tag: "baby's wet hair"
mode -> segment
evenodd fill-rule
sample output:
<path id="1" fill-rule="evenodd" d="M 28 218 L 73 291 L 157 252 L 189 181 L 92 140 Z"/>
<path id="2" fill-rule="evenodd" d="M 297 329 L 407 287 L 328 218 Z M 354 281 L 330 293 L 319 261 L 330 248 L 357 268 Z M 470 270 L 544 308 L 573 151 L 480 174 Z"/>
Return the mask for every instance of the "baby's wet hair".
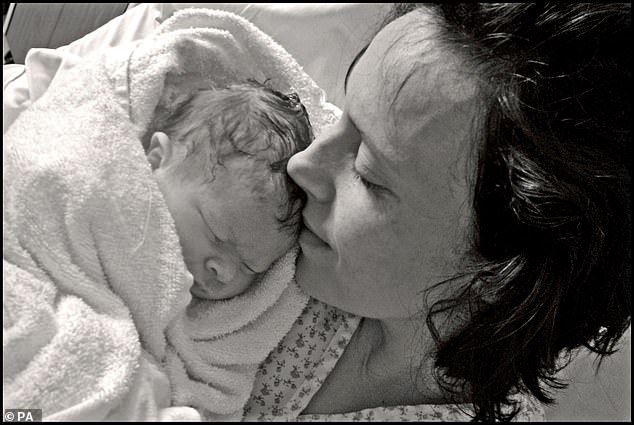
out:
<path id="1" fill-rule="evenodd" d="M 143 139 L 145 147 L 154 132 L 163 131 L 176 143 L 182 143 L 186 148 L 186 156 L 177 169 L 184 181 L 202 181 L 208 184 L 214 180 L 217 167 L 222 167 L 229 159 L 242 156 L 253 157 L 254 165 L 264 163 L 271 174 L 260 178 L 254 173 L 248 177 L 253 179 L 252 194 L 259 197 L 266 197 L 263 187 L 273 179 L 276 193 L 281 197 L 278 219 L 281 228 L 296 234 L 299 230 L 302 209 L 305 199 L 305 194 L 286 173 L 286 166 L 291 156 L 307 147 L 314 137 L 308 114 L 296 93 L 286 95 L 254 79 L 219 89 L 203 89 L 194 93 L 170 112 L 158 110 Z"/>

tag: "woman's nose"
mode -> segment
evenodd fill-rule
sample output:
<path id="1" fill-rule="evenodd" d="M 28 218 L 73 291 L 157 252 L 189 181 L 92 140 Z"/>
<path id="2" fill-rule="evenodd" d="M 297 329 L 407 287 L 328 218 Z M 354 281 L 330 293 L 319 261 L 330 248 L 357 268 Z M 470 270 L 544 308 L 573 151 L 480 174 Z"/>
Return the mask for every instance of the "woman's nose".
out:
<path id="1" fill-rule="evenodd" d="M 290 177 L 306 192 L 308 196 L 319 202 L 326 202 L 332 199 L 334 192 L 334 187 L 332 177 L 332 167 L 333 163 L 324 155 L 323 148 L 320 141 L 316 141 L 305 150 L 298 153 L 291 157 L 287 165 L 287 171 Z"/>
<path id="2" fill-rule="evenodd" d="M 207 271 L 215 275 L 215 278 L 222 283 L 226 284 L 230 283 L 234 280 L 239 269 L 240 264 L 240 260 L 229 255 L 216 255 L 206 260 L 205 267 Z"/>

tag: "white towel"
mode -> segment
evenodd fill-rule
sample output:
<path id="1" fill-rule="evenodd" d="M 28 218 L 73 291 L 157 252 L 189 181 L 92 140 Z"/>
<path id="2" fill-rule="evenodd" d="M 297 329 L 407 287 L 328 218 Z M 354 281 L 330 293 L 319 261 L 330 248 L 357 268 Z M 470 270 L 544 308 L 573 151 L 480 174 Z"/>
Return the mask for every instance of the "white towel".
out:
<path id="1" fill-rule="evenodd" d="M 293 280 L 295 257 L 298 250 L 293 249 L 274 264 L 261 281 L 236 298 L 220 302 L 216 301 L 196 300 L 189 307 L 186 321 L 183 326 L 170 328 L 168 336 L 171 348 L 168 354 L 167 366 L 173 392 L 173 404 L 197 407 L 207 421 L 241 420 L 243 414 L 242 409 L 247 402 L 253 386 L 258 366 L 286 334 L 306 304 L 307 298 L 298 288 Z"/>
<path id="2" fill-rule="evenodd" d="M 3 147 L 3 301 L 4 407 L 41 406 L 45 420 L 151 419 L 196 419 L 188 409 L 163 409 L 167 395 L 158 388 L 163 381 L 157 370 L 165 365 L 171 384 L 173 405 L 194 405 L 209 419 L 239 419 L 251 390 L 258 365 L 288 330 L 307 300 L 293 282 L 295 249 L 278 261 L 259 283 L 241 296 L 226 301 L 193 303 L 185 316 L 192 276 L 185 269 L 173 224 L 138 141 L 156 108 L 172 108 L 188 91 L 220 86 L 250 78 L 268 80 L 276 90 L 297 92 L 308 110 L 316 135 L 337 118 L 338 109 L 324 102 L 324 94 L 287 52 L 249 22 L 231 13 L 203 9 L 180 11 L 160 26 L 157 33 L 148 39 L 95 54 L 54 80 L 46 93 L 16 120 L 6 135 Z"/>
<path id="3" fill-rule="evenodd" d="M 179 10 L 157 28 L 156 33 L 138 44 L 127 61 L 121 61 L 117 55 L 111 55 L 110 66 L 117 90 L 121 91 L 122 107 L 129 108 L 132 121 L 144 129 L 157 106 L 172 109 L 191 92 L 204 88 L 219 87 L 253 78 L 261 82 L 268 81 L 271 86 L 284 93 L 296 92 L 307 110 L 316 136 L 326 127 L 334 123 L 342 113 L 337 107 L 325 101 L 325 93 L 302 69 L 292 56 L 271 38 L 245 19 L 233 13 L 216 10 L 191 8 Z M 123 47 L 122 56 L 129 52 L 129 47 Z M 160 97 L 148 95 L 148 93 L 159 93 Z"/>
<path id="4" fill-rule="evenodd" d="M 138 127 L 127 118 L 127 110 L 122 110 L 103 62 L 104 56 L 98 55 L 77 66 L 54 82 L 46 93 L 17 119 L 5 136 L 3 146 L 3 402 L 5 408 L 42 408 L 44 420 L 79 420 L 98 421 L 113 418 L 153 420 L 166 417 L 162 409 L 169 406 L 169 388 L 156 363 L 165 357 L 167 344 L 164 330 L 182 314 L 191 297 L 188 291 L 193 279 L 185 268 L 175 227 L 138 140 Z M 192 408 L 191 417 L 198 415 Z"/>

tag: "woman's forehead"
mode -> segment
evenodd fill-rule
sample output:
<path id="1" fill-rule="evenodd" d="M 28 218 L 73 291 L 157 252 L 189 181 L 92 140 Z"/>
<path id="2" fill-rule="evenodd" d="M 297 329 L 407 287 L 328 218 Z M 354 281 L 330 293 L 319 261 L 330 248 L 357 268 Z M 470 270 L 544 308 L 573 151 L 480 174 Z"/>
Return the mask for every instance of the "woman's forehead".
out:
<path id="1" fill-rule="evenodd" d="M 429 13 L 423 10 L 417 10 L 406 15 L 389 24 L 376 36 L 351 73 L 346 96 L 348 112 L 355 122 L 359 121 L 365 133 L 372 134 L 375 138 L 402 142 L 391 144 L 390 148 L 396 150 L 408 140 L 430 139 L 441 135 L 445 131 L 438 132 L 438 126 L 443 127 L 444 122 L 453 127 L 460 123 L 455 122 L 455 116 L 465 117 L 472 113 L 476 90 L 474 82 L 464 74 L 462 61 L 439 42 L 437 26 Z"/>
<path id="2" fill-rule="evenodd" d="M 459 101 L 474 95 L 469 75 L 465 70 L 465 61 L 441 39 L 441 31 L 435 17 L 429 12 L 422 8 L 402 16 L 389 24 L 377 34 L 359 61 L 356 71 L 366 78 L 373 79 L 374 87 L 389 95 L 399 94 L 408 83 L 418 89 L 405 90 L 411 95 L 420 96 L 423 100 L 432 96 L 446 98 Z"/>

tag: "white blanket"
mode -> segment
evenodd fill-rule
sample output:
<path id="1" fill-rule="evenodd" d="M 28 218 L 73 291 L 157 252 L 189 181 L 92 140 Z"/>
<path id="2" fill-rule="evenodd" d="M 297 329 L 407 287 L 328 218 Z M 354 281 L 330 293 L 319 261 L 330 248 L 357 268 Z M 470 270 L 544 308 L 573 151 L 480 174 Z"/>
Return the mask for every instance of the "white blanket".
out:
<path id="1" fill-rule="evenodd" d="M 157 106 L 169 108 L 188 90 L 220 86 L 248 78 L 269 79 L 276 90 L 297 92 L 307 108 L 316 134 L 335 119 L 337 110 L 325 103 L 323 93 L 279 45 L 245 20 L 229 13 L 204 10 L 183 10 L 162 24 L 153 37 L 90 56 L 55 80 L 42 97 L 18 117 L 5 136 L 3 147 L 3 406 L 42 408 L 44 420 L 197 420 L 195 410 L 167 405 L 194 406 L 208 419 L 239 419 L 253 382 L 256 367 L 290 328 L 306 300 L 292 280 L 295 250 L 288 253 L 267 274 L 262 281 L 241 296 L 223 302 L 192 305 L 185 316 L 192 278 L 185 268 L 173 222 L 138 141 Z M 165 389 L 167 383 L 163 369 L 170 378 L 170 389 Z"/>

